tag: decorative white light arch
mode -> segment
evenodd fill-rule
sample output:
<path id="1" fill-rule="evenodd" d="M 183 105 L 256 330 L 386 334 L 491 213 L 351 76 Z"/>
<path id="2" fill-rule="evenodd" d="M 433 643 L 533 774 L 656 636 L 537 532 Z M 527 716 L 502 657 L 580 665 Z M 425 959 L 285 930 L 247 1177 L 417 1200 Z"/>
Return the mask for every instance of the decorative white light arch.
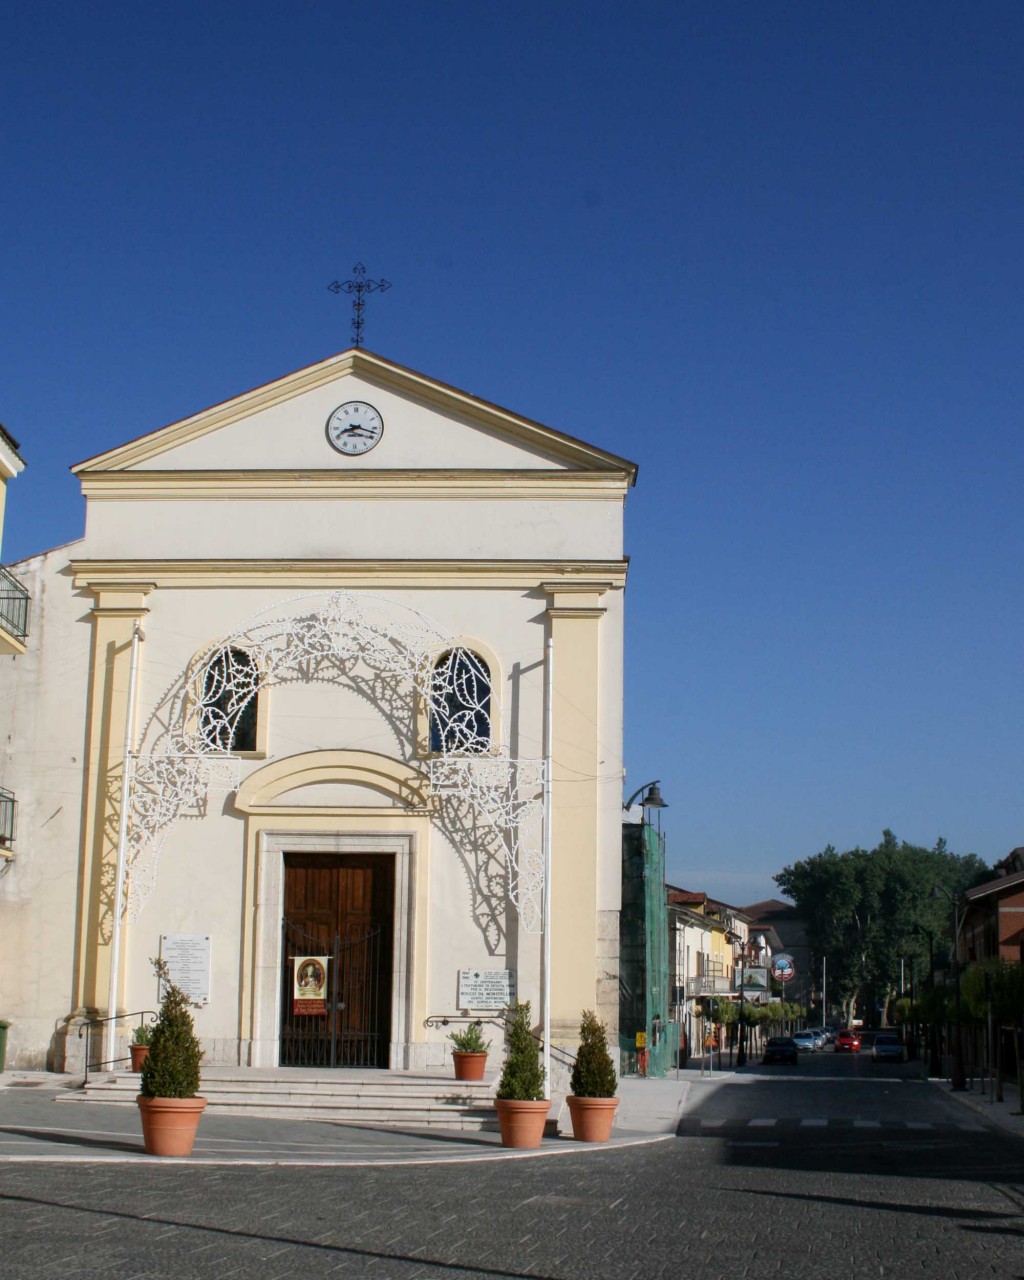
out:
<path id="1" fill-rule="evenodd" d="M 240 718 L 262 689 L 285 682 L 325 681 L 349 685 L 370 700 L 389 724 L 409 765 L 420 771 L 435 803 L 433 819 L 453 842 L 468 867 L 499 845 L 505 866 L 505 893 L 516 909 L 526 933 L 541 930 L 544 872 L 542 843 L 545 761 L 514 759 L 491 744 L 490 689 L 477 657 L 419 612 L 380 597 L 338 592 L 292 599 L 266 609 L 211 648 L 176 680 L 146 724 L 138 752 L 131 756 L 123 850 L 126 914 L 134 922 L 155 887 L 160 855 L 171 826 L 181 818 L 204 816 L 212 793 L 238 790 L 241 762 L 228 751 Z M 424 710 L 442 748 L 427 760 L 417 758 L 417 718 Z M 483 871 L 473 892 L 478 896 L 494 895 L 493 876 Z"/>

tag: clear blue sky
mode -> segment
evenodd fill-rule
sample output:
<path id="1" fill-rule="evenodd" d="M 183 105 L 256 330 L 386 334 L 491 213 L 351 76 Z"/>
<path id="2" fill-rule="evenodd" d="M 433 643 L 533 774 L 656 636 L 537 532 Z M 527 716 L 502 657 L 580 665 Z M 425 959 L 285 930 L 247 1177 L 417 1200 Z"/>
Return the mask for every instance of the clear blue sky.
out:
<path id="1" fill-rule="evenodd" d="M 741 903 L 773 893 L 772 872 L 825 846 L 874 845 L 887 825 L 902 838 L 996 859 L 1024 840 L 1021 551 L 1024 6 L 1018 3 L 556 3 L 41 3 L 4 5 L 0 27 L 0 415 L 31 465 L 11 488 L 3 556 L 9 561 L 80 535 L 83 509 L 68 464 L 349 346 L 349 305 L 324 287 L 360 259 L 394 286 L 367 309 L 370 349 L 639 462 L 639 483 L 628 504 L 627 788 L 661 779 L 672 880 Z"/>

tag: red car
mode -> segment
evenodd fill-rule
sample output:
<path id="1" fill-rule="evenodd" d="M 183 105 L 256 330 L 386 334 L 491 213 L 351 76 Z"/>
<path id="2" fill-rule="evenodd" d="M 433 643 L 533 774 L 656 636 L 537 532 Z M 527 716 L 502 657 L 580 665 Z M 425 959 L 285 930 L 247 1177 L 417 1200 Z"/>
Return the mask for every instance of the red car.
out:
<path id="1" fill-rule="evenodd" d="M 858 1034 L 848 1029 L 844 1029 L 839 1032 L 836 1038 L 835 1045 L 835 1052 L 858 1052 L 861 1047 L 861 1041 Z"/>

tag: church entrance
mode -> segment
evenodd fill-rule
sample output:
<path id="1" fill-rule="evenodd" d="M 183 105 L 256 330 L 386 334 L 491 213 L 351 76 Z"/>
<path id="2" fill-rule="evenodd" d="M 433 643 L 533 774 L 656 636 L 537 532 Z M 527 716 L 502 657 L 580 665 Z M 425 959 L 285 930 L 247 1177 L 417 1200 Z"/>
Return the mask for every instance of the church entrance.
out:
<path id="1" fill-rule="evenodd" d="M 387 1068 L 391 1032 L 394 895 L 394 858 L 388 855 L 284 853 L 284 903 L 281 1002 L 280 1062 L 282 1066 Z M 321 957 L 326 969 L 326 999 L 308 1014 L 294 997 L 295 961 L 302 957 Z"/>

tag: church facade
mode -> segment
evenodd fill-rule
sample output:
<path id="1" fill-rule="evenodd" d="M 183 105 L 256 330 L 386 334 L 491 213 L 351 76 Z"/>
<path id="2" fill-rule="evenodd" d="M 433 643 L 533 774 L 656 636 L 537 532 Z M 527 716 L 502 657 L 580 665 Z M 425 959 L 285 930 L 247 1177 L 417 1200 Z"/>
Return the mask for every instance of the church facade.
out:
<path id="1" fill-rule="evenodd" d="M 19 837 L 0 887 L 0 1015 L 10 1020 L 8 1065 L 76 1069 L 86 1020 L 155 1007 L 154 957 L 165 957 L 189 990 L 209 1063 L 430 1069 L 446 1060 L 444 1017 L 483 1012 L 512 992 L 550 1020 L 552 1044 L 573 1048 L 581 1009 L 595 1007 L 613 1032 L 617 1026 L 625 497 L 636 476 L 632 463 L 362 350 L 352 349 L 74 466 L 87 502 L 84 538 L 13 566 L 34 604 L 27 652 L 0 657 L 0 693 L 10 718 L 0 751 L 0 784 L 18 795 Z M 120 1055 L 130 1026 L 126 1019 L 107 1043 Z M 319 983 L 319 1000 L 305 1001 L 299 980 Z"/>

